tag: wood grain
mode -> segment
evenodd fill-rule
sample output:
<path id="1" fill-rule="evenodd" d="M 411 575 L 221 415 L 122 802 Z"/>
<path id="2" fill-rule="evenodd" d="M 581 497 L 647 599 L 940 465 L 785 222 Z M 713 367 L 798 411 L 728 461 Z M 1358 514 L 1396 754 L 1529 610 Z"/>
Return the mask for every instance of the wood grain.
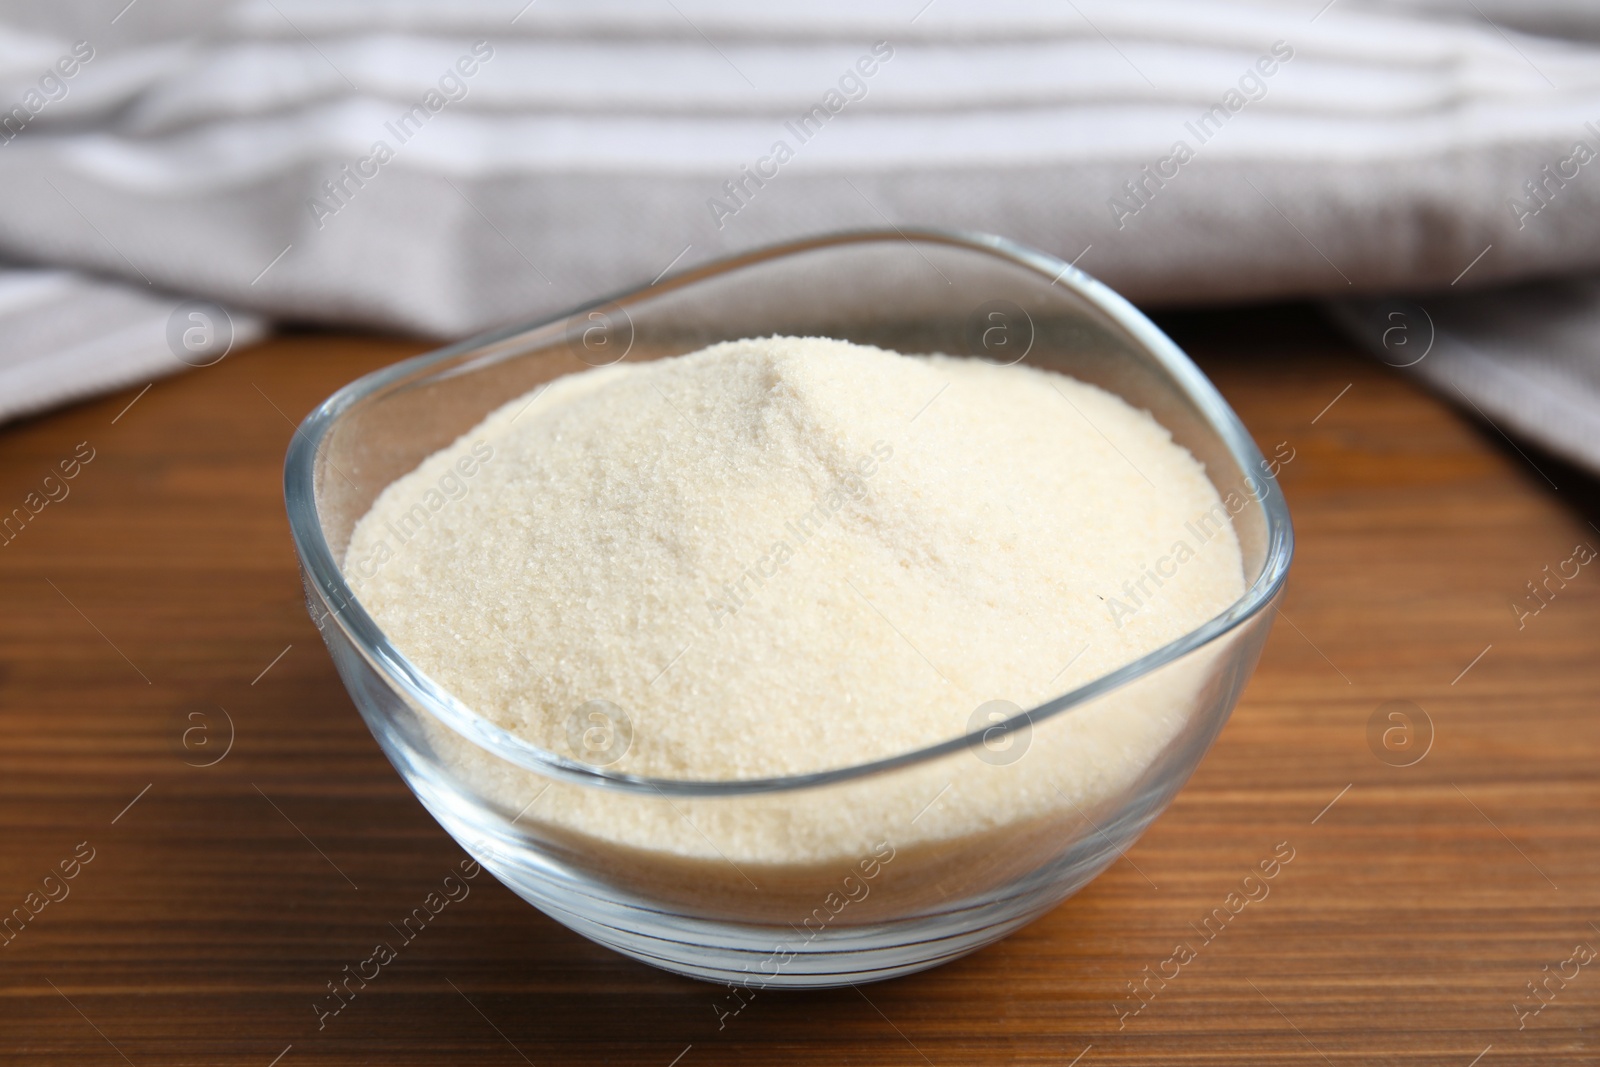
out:
<path id="1" fill-rule="evenodd" d="M 718 1031 L 719 989 L 638 966 L 566 931 L 485 878 L 441 915 L 354 1001 L 320 1031 L 312 1003 L 431 890 L 463 855 L 403 788 L 352 708 L 303 609 L 281 501 L 281 460 L 295 421 L 339 384 L 420 348 L 412 342 L 316 334 L 289 335 L 184 376 L 80 406 L 0 431 L 0 515 L 23 502 L 84 441 L 95 457 L 0 549 L 0 913 L 61 891 L 0 947 L 0 1061 L 47 1064 L 437 1064 L 1082 1064 L 1473 1064 L 1590 1064 L 1600 1061 L 1600 962 L 1580 969 L 1519 1032 L 1515 1006 L 1581 942 L 1600 947 L 1600 718 L 1600 568 L 1588 567 L 1521 623 L 1511 605 L 1581 542 L 1600 547 L 1592 483 L 1539 455 L 1527 461 L 1499 437 L 1334 338 L 1308 311 L 1286 309 L 1181 318 L 1173 324 L 1269 453 L 1282 441 L 1295 457 L 1281 471 L 1300 542 L 1283 616 L 1237 712 L 1187 790 L 1130 853 L 1075 899 L 1003 943 L 941 969 L 890 983 L 818 993 L 759 993 Z M 1415 766 L 1389 766 L 1369 747 L 1368 720 L 1393 700 L 1413 701 L 1432 719 L 1433 745 Z M 1295 850 L 1265 899 L 1249 904 L 1209 943 L 1194 929 L 1280 841 Z M 1138 1012 L 1129 989 L 1182 942 L 1195 954 Z M 65 881 L 58 872 L 84 841 L 94 856 Z"/>

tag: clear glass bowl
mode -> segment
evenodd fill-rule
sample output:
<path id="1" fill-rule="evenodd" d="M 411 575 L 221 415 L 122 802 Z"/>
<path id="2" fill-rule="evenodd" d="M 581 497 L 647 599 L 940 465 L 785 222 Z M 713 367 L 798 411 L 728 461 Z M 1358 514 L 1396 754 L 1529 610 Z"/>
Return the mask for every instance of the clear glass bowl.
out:
<path id="1" fill-rule="evenodd" d="M 287 452 L 286 504 L 311 614 L 360 713 L 403 778 L 443 827 L 502 882 L 550 916 L 599 943 L 671 971 L 746 986 L 826 986 L 885 978 L 933 966 L 999 939 L 1073 894 L 1127 849 L 1181 788 L 1225 722 L 1257 660 L 1292 556 L 1292 531 L 1281 493 L 1250 436 L 1210 383 L 1170 340 L 1124 299 L 1068 264 L 994 236 L 898 231 L 830 235 L 738 256 L 524 327 L 505 330 L 380 370 L 342 389 L 308 416 Z M 970 735 L 847 769 L 768 780 L 684 781 L 613 774 L 595 760 L 544 750 L 481 719 L 398 650 L 354 596 L 340 565 L 353 527 L 382 489 L 511 398 L 585 366 L 685 353 L 718 341 L 772 334 L 823 335 L 908 352 L 939 352 L 1048 367 L 1104 387 L 1151 413 L 1200 460 L 1231 513 L 1243 553 L 1247 592 L 1222 614 L 1143 658 L 999 723 L 980 722 Z M 1106 722 L 1137 758 L 1107 758 Z"/>

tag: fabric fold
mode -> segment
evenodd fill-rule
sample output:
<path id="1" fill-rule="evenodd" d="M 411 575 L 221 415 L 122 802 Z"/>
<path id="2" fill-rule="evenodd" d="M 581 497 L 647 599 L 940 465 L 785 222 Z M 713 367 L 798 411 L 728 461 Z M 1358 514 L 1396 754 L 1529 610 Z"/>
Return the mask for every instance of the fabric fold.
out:
<path id="1" fill-rule="evenodd" d="M 1061 256 L 1148 306 L 1477 289 L 1600 268 L 1600 131 L 1600 45 L 1585 39 L 1600 22 L 1562 0 L 1516 6 L 1469 0 L 1309 3 L 1302 0 L 1151 0 L 1139 3 L 940 0 L 869 6 L 835 0 L 803 7 L 689 0 L 660 5 L 510 0 L 441 5 L 403 0 L 251 0 L 215 8 L 188 0 L 142 0 L 108 23 L 67 10 L 26 10 L 0 36 L 0 255 L 82 272 L 83 299 L 106 304 L 114 278 L 131 286 L 122 311 L 155 328 L 154 289 L 231 307 L 243 338 L 268 318 L 368 325 L 446 338 L 555 313 L 583 300 L 730 253 L 823 230 L 924 225 L 997 232 Z M 24 332 L 30 376 L 13 376 L 0 416 L 130 380 L 160 359 L 101 354 L 76 327 L 61 334 L 53 386 L 46 329 Z"/>

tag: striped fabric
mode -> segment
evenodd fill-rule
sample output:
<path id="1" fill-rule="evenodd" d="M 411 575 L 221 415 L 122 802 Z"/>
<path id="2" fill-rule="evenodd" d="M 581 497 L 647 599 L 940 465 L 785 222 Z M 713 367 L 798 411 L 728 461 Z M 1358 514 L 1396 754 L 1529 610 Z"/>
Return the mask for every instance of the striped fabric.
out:
<path id="1" fill-rule="evenodd" d="M 485 0 L 447 4 L 366 0 L 253 0 L 221 7 L 190 0 L 137 0 L 111 19 L 39 3 L 14 5 L 0 31 L 0 229 L 0 256 L 121 279 L 172 307 L 191 295 L 268 317 L 397 328 L 443 337 L 530 317 L 732 251 L 823 229 L 918 224 L 996 231 L 1064 256 L 1146 305 L 1373 295 L 1482 286 L 1600 269 L 1600 164 L 1572 163 L 1575 142 L 1600 143 L 1600 12 L 1575 0 L 1331 0 L 1021 0 L 761 5 L 718 0 Z M 38 392 L 49 370 L 18 378 L 15 360 L 0 363 L 0 414 L 42 406 L 85 388 Z"/>

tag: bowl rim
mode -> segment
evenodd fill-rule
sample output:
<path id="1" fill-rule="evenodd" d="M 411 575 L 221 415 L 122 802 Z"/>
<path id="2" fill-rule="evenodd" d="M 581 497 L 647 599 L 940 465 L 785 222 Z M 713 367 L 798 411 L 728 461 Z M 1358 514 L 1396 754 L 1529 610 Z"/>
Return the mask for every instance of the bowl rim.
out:
<path id="1" fill-rule="evenodd" d="M 643 286 L 626 289 L 532 321 L 494 330 L 371 372 L 337 390 L 308 414 L 294 432 L 285 458 L 284 491 L 291 535 L 308 585 L 314 586 L 326 609 L 318 630 L 333 620 L 365 660 L 393 687 L 469 741 L 521 767 L 557 779 L 619 791 L 689 797 L 728 797 L 814 788 L 888 773 L 976 746 L 998 725 L 1006 731 L 1029 727 L 1077 708 L 1197 650 L 1244 624 L 1272 604 L 1285 583 L 1295 544 L 1291 521 L 1281 490 L 1252 437 L 1215 387 L 1183 351 L 1127 299 L 1074 265 L 1005 237 L 977 232 L 922 227 L 838 231 L 782 242 L 715 260 Z M 891 241 L 952 246 L 1001 258 L 1064 287 L 1100 311 L 1162 365 L 1230 451 L 1263 511 L 1266 539 L 1261 572 L 1233 604 L 1201 625 L 1133 661 L 998 724 L 909 751 L 840 768 L 774 777 L 718 780 L 663 778 L 610 771 L 558 755 L 483 719 L 399 651 L 349 588 L 323 531 L 315 501 L 315 464 L 324 439 L 345 412 L 397 381 L 431 367 L 608 305 L 642 301 L 710 278 L 817 249 Z"/>

